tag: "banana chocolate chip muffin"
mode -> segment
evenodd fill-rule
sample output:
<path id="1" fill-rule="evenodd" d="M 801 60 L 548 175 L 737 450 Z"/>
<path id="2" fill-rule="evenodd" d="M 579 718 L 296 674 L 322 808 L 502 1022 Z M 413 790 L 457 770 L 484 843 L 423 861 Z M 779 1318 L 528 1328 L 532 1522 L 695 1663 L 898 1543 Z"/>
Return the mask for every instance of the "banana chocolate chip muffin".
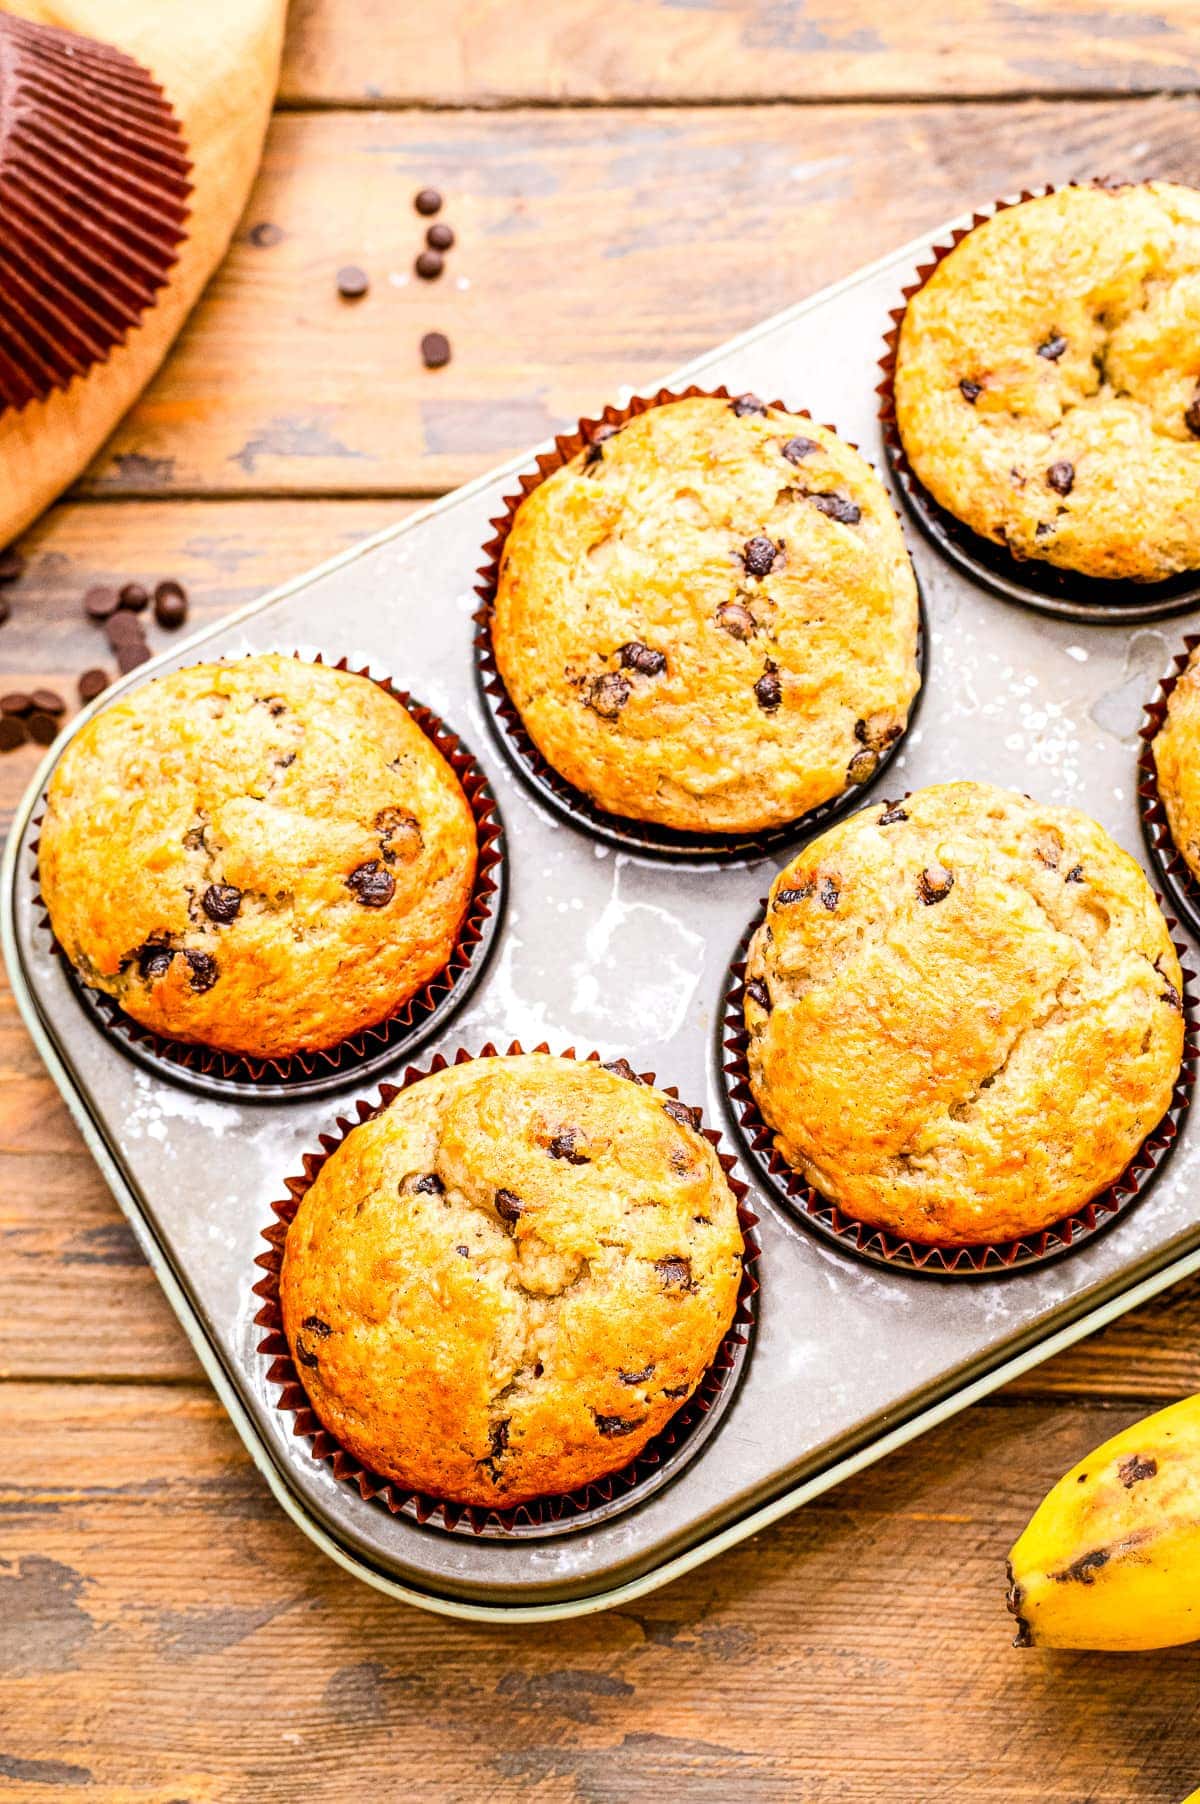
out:
<path id="1" fill-rule="evenodd" d="M 388 1016 L 445 966 L 472 893 L 477 848 L 473 815 L 454 772 L 401 704 L 368 678 L 268 653 L 225 664 L 202 664 L 160 676 L 105 708 L 69 742 L 51 778 L 38 854 L 41 887 L 55 935 L 85 984 L 110 994 L 132 1019 L 161 1034 L 246 1056 L 272 1058 L 329 1047 Z"/>
<path id="2" fill-rule="evenodd" d="M 1166 716 L 1152 745 L 1158 793 L 1167 815 L 1172 841 L 1195 878 L 1200 881 L 1200 645 L 1193 650 L 1167 701 Z"/>
<path id="3" fill-rule="evenodd" d="M 743 1245 L 735 1199 L 694 1112 L 635 1079 L 629 1068 L 529 1054 L 465 1062 L 415 1082 L 374 1119 L 354 1129 L 319 1172 L 288 1230 L 281 1276 L 282 1323 L 315 1414 L 338 1441 L 375 1472 L 440 1499 L 501 1508 L 589 1483 L 629 1464 L 695 1390 L 732 1322 L 739 1288 Z"/>
<path id="4" fill-rule="evenodd" d="M 520 503 L 504 550 L 491 626 L 496 665 L 527 730 L 549 764 L 608 813 L 687 831 L 755 832 L 788 822 L 873 776 L 882 753 L 903 732 L 919 680 L 916 659 L 918 608 L 915 580 L 889 496 L 867 462 L 827 429 L 746 396 L 738 400 L 697 397 L 661 404 L 616 428 L 607 428 Z"/>
<path id="5" fill-rule="evenodd" d="M 966 234 L 910 299 L 899 333 L 894 382 L 896 423 L 911 468 L 934 500 L 976 533 L 1023 559 L 1038 559 L 1089 577 L 1154 581 L 1200 567 L 1200 192 L 1174 183 L 1149 183 L 1070 188 L 1002 210 Z"/>
<path id="6" fill-rule="evenodd" d="M 1165 922 L 1141 868 L 1086 815 L 981 784 L 961 782 L 920 790 L 900 804 L 863 810 L 810 843 L 777 878 L 748 956 L 746 1007 L 752 1092 L 785 1160 L 848 1215 L 922 1243 L 977 1244 L 1032 1234 L 1086 1204 L 1120 1174 L 1168 1108 L 1183 1052 L 1182 977 Z"/>

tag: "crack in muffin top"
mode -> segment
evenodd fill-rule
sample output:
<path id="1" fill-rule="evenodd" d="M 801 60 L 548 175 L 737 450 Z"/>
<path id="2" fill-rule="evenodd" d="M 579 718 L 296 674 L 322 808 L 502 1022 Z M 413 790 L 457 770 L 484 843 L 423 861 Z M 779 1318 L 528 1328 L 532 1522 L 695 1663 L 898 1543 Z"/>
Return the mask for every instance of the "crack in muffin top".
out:
<path id="1" fill-rule="evenodd" d="M 476 861 L 475 821 L 454 772 L 400 703 L 369 679 L 275 653 L 224 664 L 201 664 L 158 677 L 105 708 L 70 741 L 52 774 L 38 852 L 40 884 L 55 935 L 84 981 L 114 997 L 131 1017 L 158 1033 L 248 1056 L 271 1058 L 328 1047 L 385 1018 L 445 966 L 472 892 Z"/>
<path id="2" fill-rule="evenodd" d="M 1120 1174 L 1168 1107 L 1183 1053 L 1182 976 L 1165 922 L 1141 868 L 1088 816 L 981 784 L 955 783 L 918 791 L 894 809 L 866 809 L 812 842 L 779 876 L 749 951 L 745 1010 L 752 1091 L 785 1159 L 824 1196 L 859 1219 L 925 1243 L 981 1244 L 1032 1233 L 1080 1208 Z"/>
<path id="3" fill-rule="evenodd" d="M 500 1508 L 540 1495 L 569 1491 L 627 1465 L 695 1390 L 733 1320 L 741 1275 L 742 1241 L 735 1198 L 695 1114 L 653 1088 L 595 1064 L 539 1055 L 469 1061 L 414 1082 L 374 1119 L 354 1129 L 317 1174 L 288 1231 L 280 1286 L 285 1331 L 313 1407 L 328 1430 L 372 1470 L 434 1497 Z"/>
<path id="4" fill-rule="evenodd" d="M 882 753 L 903 731 L 917 686 L 917 586 L 889 496 L 871 467 L 831 431 L 747 396 L 735 402 L 701 396 L 665 403 L 603 432 L 520 503 L 503 551 L 492 621 L 495 660 L 510 696 L 539 751 L 559 773 L 610 813 L 688 831 L 759 831 L 788 822 L 873 776 Z"/>
<path id="5" fill-rule="evenodd" d="M 1155 581 L 1200 567 L 1200 192 L 1176 183 L 1071 188 L 1005 209 L 971 230 L 939 263 L 907 304 L 898 339 L 894 385 L 897 428 L 910 466 L 936 502 L 979 534 L 1013 553 L 1097 578 Z"/>

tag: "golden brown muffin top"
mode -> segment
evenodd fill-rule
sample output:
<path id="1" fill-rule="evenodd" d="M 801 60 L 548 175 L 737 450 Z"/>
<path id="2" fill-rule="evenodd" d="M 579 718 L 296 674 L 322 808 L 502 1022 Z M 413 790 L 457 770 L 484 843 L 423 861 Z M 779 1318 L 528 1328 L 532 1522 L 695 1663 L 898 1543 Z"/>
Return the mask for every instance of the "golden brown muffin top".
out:
<path id="1" fill-rule="evenodd" d="M 1096 577 L 1153 581 L 1200 566 L 1200 192 L 1178 184 L 1156 183 L 1071 188 L 1003 210 L 969 232 L 909 301 L 899 337 L 895 378 L 896 421 L 912 469 L 937 502 L 977 532 L 1015 553 Z"/>
<path id="2" fill-rule="evenodd" d="M 504 549 L 491 631 L 499 671 L 530 735 L 550 764 L 609 813 L 691 831 L 756 831 L 785 823 L 874 774 L 881 753 L 902 731 L 916 689 L 917 592 L 890 498 L 869 465 L 829 430 L 755 400 L 696 397 L 654 407 L 576 455 L 521 502 Z"/>
<path id="3" fill-rule="evenodd" d="M 627 1465 L 690 1396 L 714 1357 L 734 1315 L 743 1248 L 736 1204 L 716 1155 L 688 1108 L 594 1063 L 527 1055 L 467 1062 L 415 1082 L 374 1119 L 353 1130 L 320 1171 L 289 1229 L 280 1284 L 284 1326 L 301 1378 L 322 1423 L 370 1469 L 436 1497 L 497 1508 L 575 1488 Z"/>
<path id="4" fill-rule="evenodd" d="M 38 853 L 41 886 L 55 935 L 85 982 L 113 996 L 131 1017 L 159 1033 L 265 1059 L 328 1046 L 386 1017 L 446 964 L 472 891 L 476 854 L 475 824 L 457 777 L 399 702 L 367 678 L 267 653 L 228 664 L 201 664 L 160 676 L 103 708 L 67 745 L 52 775 Z"/>
<path id="5" fill-rule="evenodd" d="M 1153 743 L 1158 792 L 1166 811 L 1173 842 L 1195 877 L 1200 878 L 1200 646 L 1194 648 L 1168 699 L 1165 720 Z"/>
<path id="6" fill-rule="evenodd" d="M 898 805 L 866 809 L 811 842 L 778 877 L 749 954 L 746 1011 L 752 1091 L 785 1159 L 852 1216 L 922 1242 L 979 1244 L 1035 1232 L 1083 1205 L 1118 1176 L 1168 1107 L 1184 1044 L 1180 967 L 1153 893 L 1140 867 L 1091 818 L 986 785 L 963 782 L 922 789 Z"/>

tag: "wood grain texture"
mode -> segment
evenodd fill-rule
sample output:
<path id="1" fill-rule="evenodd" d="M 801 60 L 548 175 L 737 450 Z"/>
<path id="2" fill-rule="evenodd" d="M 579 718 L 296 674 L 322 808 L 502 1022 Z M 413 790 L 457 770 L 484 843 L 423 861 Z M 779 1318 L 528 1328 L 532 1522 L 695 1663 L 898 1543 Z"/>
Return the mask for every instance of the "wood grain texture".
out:
<path id="1" fill-rule="evenodd" d="M 1160 0 L 1151 8 L 1129 8 L 1114 0 L 1060 0 L 1052 9 L 1023 0 L 957 0 L 952 10 L 933 0 L 897 7 L 878 0 L 561 0 L 554 6 L 523 0 L 444 0 L 432 30 L 427 12 L 387 0 L 359 0 L 350 30 L 340 0 L 293 0 L 281 91 L 286 104 L 510 105 L 515 102 L 576 103 L 790 99 L 994 95 L 1193 89 L 1200 83 L 1200 50 L 1191 0 Z"/>
<path id="2" fill-rule="evenodd" d="M 210 1394 L 195 1387 L 9 1385 L 4 1392 L 10 1451 L 0 1475 L 0 1656 L 5 1678 L 0 1743 L 0 1798 L 245 1800 L 418 1795 L 448 1804 L 535 1799 L 565 1804 L 638 1804 L 667 1792 L 701 1804 L 965 1800 L 1175 1804 L 1196 1777 L 1195 1655 L 1185 1650 L 1148 1659 L 1016 1652 L 1004 1606 L 1004 1555 L 1045 1485 L 1136 1412 L 1095 1406 L 980 1408 L 707 1568 L 626 1609 L 541 1630 L 470 1626 L 401 1610 L 319 1558 L 276 1508 Z"/>
<path id="3" fill-rule="evenodd" d="M 264 166 L 232 251 L 161 375 L 128 416 L 84 480 L 87 492 L 127 496 L 214 493 L 404 494 L 437 492 L 471 477 L 601 406 L 625 383 L 640 385 L 967 207 L 1024 185 L 1111 172 L 1192 176 L 1200 102 L 1184 97 L 1118 103 L 541 112 L 278 115 L 269 134 Z M 440 281 L 423 283 L 410 274 L 423 234 L 411 197 L 427 181 L 441 186 L 459 242 Z M 355 303 L 338 299 L 334 273 L 345 262 L 361 263 L 373 277 L 369 295 Z M 448 368 L 425 371 L 417 347 L 428 329 L 445 330 L 455 349 Z M 857 380 L 874 386 L 869 351 Z"/>

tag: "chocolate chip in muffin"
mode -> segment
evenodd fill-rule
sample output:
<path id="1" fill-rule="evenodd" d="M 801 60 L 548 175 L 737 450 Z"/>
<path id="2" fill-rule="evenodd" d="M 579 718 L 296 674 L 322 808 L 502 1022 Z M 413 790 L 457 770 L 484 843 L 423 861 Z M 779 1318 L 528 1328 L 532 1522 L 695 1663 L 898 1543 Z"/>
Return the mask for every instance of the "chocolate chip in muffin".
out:
<path id="1" fill-rule="evenodd" d="M 173 950 L 160 942 L 147 942 L 136 950 L 132 956 L 137 962 L 139 973 L 143 978 L 152 980 L 162 977 L 169 970 L 174 954 Z"/>
<path id="2" fill-rule="evenodd" d="M 777 909 L 781 907 L 789 906 L 811 897 L 814 893 L 814 884 L 806 884 L 798 887 L 785 887 L 777 892 L 774 902 L 773 907 Z"/>
<path id="3" fill-rule="evenodd" d="M 863 748 L 852 757 L 847 767 L 847 779 L 851 785 L 860 785 L 866 783 L 876 772 L 879 762 L 878 754 L 873 749 Z"/>
<path id="4" fill-rule="evenodd" d="M 807 497 L 818 511 L 840 523 L 848 525 L 858 524 L 861 520 L 861 507 L 846 495 L 835 492 L 828 493 L 813 493 Z"/>
<path id="5" fill-rule="evenodd" d="M 603 1063 L 602 1068 L 610 1073 L 634 1084 L 641 1085 L 643 1080 L 632 1068 L 626 1059 L 619 1058 L 615 1060 Z"/>
<path id="6" fill-rule="evenodd" d="M 700 1129 L 702 1119 L 700 1110 L 692 1108 L 675 1099 L 669 1099 L 662 1105 L 665 1112 L 681 1125 L 696 1131 Z"/>
<path id="7" fill-rule="evenodd" d="M 897 805 L 887 807 L 879 818 L 878 825 L 885 826 L 905 821 L 909 818 L 907 812 L 901 807 Z"/>
<path id="8" fill-rule="evenodd" d="M 777 548 L 770 538 L 763 535 L 756 535 L 746 542 L 742 554 L 743 563 L 748 575 L 760 578 L 770 573 L 777 555 Z"/>
<path id="9" fill-rule="evenodd" d="M 959 387 L 964 399 L 973 407 L 982 391 L 982 385 L 971 379 L 965 378 L 960 380 Z"/>
<path id="10" fill-rule="evenodd" d="M 931 906 L 948 897 L 954 883 L 953 873 L 938 864 L 924 869 L 918 877 L 917 889 L 920 900 L 927 906 Z"/>
<path id="11" fill-rule="evenodd" d="M 837 883 L 831 878 L 827 876 L 821 879 L 819 890 L 819 900 L 821 904 L 827 911 L 832 912 L 836 910 L 840 896 L 840 889 Z"/>
<path id="12" fill-rule="evenodd" d="M 821 450 L 818 442 L 801 435 L 797 435 L 788 440 L 782 447 L 782 455 L 791 463 L 798 464 L 805 458 Z"/>
<path id="13" fill-rule="evenodd" d="M 525 1205 L 517 1194 L 505 1188 L 500 1188 L 495 1192 L 494 1205 L 501 1220 L 511 1227 L 524 1212 Z"/>
<path id="14" fill-rule="evenodd" d="M 772 713 L 780 707 L 782 702 L 782 687 L 777 665 L 768 658 L 764 672 L 754 684 L 754 692 L 758 705 L 763 712 Z"/>
<path id="15" fill-rule="evenodd" d="M 425 1194 L 442 1195 L 446 1192 L 443 1180 L 435 1173 L 429 1172 L 420 1174 L 411 1174 L 404 1182 L 404 1187 L 408 1188 L 413 1194 Z"/>
<path id="16" fill-rule="evenodd" d="M 755 978 L 748 981 L 746 985 L 746 993 L 759 1007 L 768 1012 L 773 1008 L 768 988 L 763 979 Z"/>
<path id="17" fill-rule="evenodd" d="M 714 617 L 715 624 L 732 637 L 742 642 L 748 641 L 757 631 L 757 623 L 749 608 L 738 602 L 725 602 L 718 608 Z"/>
<path id="18" fill-rule="evenodd" d="M 1172 1009 L 1181 1014 L 1183 1010 L 1182 1000 L 1179 991 L 1163 971 L 1160 957 L 1154 961 L 1154 968 L 1163 980 L 1164 988 L 1160 999 L 1168 1004 Z"/>
<path id="19" fill-rule="evenodd" d="M 310 1315 L 302 1322 L 302 1329 L 320 1339 L 327 1339 L 332 1331 L 331 1326 L 317 1315 Z"/>
<path id="20" fill-rule="evenodd" d="M 672 1289 L 691 1292 L 697 1289 L 692 1275 L 690 1258 L 679 1255 L 669 1255 L 654 1262 L 664 1289 Z"/>
<path id="21" fill-rule="evenodd" d="M 1198 383 L 1195 396 L 1191 402 L 1185 410 L 1184 417 L 1185 424 L 1190 434 L 1200 439 L 1200 383 Z"/>
<path id="22" fill-rule="evenodd" d="M 308 1368 L 315 1369 L 319 1366 L 318 1356 L 307 1346 L 301 1337 L 297 1335 L 296 1346 L 296 1356 L 299 1363 Z"/>
<path id="23" fill-rule="evenodd" d="M 1035 538 L 1039 540 L 1043 539 L 1051 535 L 1056 529 L 1055 523 L 1051 522 L 1038 522 L 1035 527 Z"/>
<path id="24" fill-rule="evenodd" d="M 1068 341 L 1066 337 L 1056 331 L 1047 340 L 1038 346 L 1037 355 L 1049 361 L 1056 361 L 1061 357 L 1068 347 Z"/>
<path id="25" fill-rule="evenodd" d="M 1069 495 L 1073 489 L 1075 477 L 1075 470 L 1072 463 L 1062 459 L 1051 465 L 1046 472 L 1046 479 L 1049 485 L 1054 491 L 1063 496 Z"/>
<path id="26" fill-rule="evenodd" d="M 606 673 L 593 679 L 584 697 L 585 705 L 604 719 L 615 720 L 628 700 L 631 693 L 631 686 L 626 678 L 616 673 Z"/>
<path id="27" fill-rule="evenodd" d="M 465 1258 L 469 1258 L 469 1247 L 465 1244 L 461 1243 L 455 1246 L 455 1251 L 458 1256 Z"/>
<path id="28" fill-rule="evenodd" d="M 633 670 L 639 674 L 650 676 L 660 675 L 666 668 L 667 662 L 665 653 L 650 647 L 639 641 L 629 641 L 618 650 L 623 667 Z"/>
<path id="29" fill-rule="evenodd" d="M 584 459 L 584 469 L 591 469 L 603 460 L 603 445 L 620 430 L 616 425 L 606 423 L 599 426 L 593 434 Z"/>
<path id="30" fill-rule="evenodd" d="M 382 857 L 386 863 L 393 864 L 398 856 L 407 861 L 415 857 L 422 848 L 423 838 L 419 823 L 413 816 L 397 806 L 389 806 L 379 811 L 374 818 L 374 830 L 379 836 Z"/>
<path id="31" fill-rule="evenodd" d="M 578 1148 L 578 1134 L 576 1129 L 568 1129 L 560 1132 L 551 1139 L 548 1148 L 550 1157 L 568 1162 L 575 1167 L 591 1163 L 589 1155 Z"/>
<path id="32" fill-rule="evenodd" d="M 641 1370 L 634 1372 L 619 1369 L 619 1376 L 623 1382 L 629 1385 L 641 1384 L 649 1380 L 652 1376 L 656 1368 L 654 1363 L 650 1363 Z"/>
<path id="33" fill-rule="evenodd" d="M 219 977 L 219 969 L 216 959 L 207 953 L 185 949 L 183 955 L 189 967 L 189 975 L 192 991 L 197 994 L 205 993 L 214 987 Z"/>
<path id="34" fill-rule="evenodd" d="M 202 907 L 209 919 L 218 924 L 227 924 L 235 920 L 241 907 L 242 891 L 235 886 L 227 884 L 213 884 L 206 889 L 202 898 Z"/>
<path id="35" fill-rule="evenodd" d="M 499 1481 L 500 1474 L 499 1467 L 501 1459 L 508 1446 L 510 1425 L 510 1419 L 506 1418 L 491 1425 L 489 1432 L 489 1453 L 486 1459 L 479 1462 L 482 1467 L 489 1472 L 494 1481 Z"/>
<path id="36" fill-rule="evenodd" d="M 345 880 L 347 887 L 351 889 L 361 906 L 373 908 L 383 908 L 392 900 L 395 892 L 395 880 L 384 864 L 377 860 L 371 860 L 357 867 Z"/>
<path id="37" fill-rule="evenodd" d="M 1081 864 L 1077 863 L 1065 874 L 1064 881 L 1070 883 L 1082 884 L 1084 880 L 1083 868 Z"/>
<path id="38" fill-rule="evenodd" d="M 765 404 L 756 396 L 750 393 L 746 393 L 737 398 L 730 403 L 731 411 L 738 417 L 744 417 L 748 415 L 765 415 L 768 410 Z"/>

